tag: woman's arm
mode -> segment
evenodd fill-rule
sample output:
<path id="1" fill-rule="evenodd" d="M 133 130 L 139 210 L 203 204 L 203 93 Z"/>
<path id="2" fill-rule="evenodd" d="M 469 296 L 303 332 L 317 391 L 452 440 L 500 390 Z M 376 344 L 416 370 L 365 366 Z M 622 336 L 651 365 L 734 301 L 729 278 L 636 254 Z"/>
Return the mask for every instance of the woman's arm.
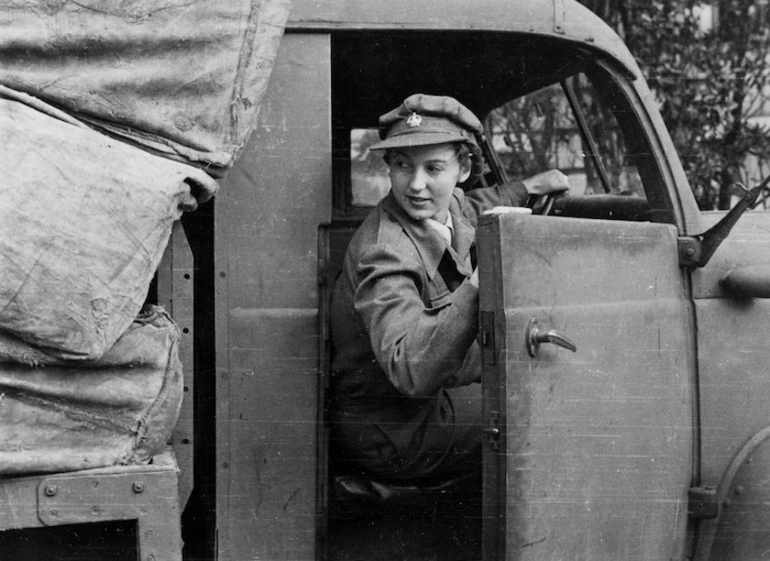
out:
<path id="1" fill-rule="evenodd" d="M 463 205 L 463 212 L 475 225 L 480 215 L 485 211 L 497 206 L 512 206 L 517 207 L 525 205 L 530 195 L 540 196 L 555 192 L 567 191 L 569 187 L 568 177 L 557 169 L 551 169 L 519 181 L 512 181 L 499 186 L 475 189 L 465 194 Z"/>
<path id="2" fill-rule="evenodd" d="M 354 307 L 361 317 L 368 332 L 373 351 L 380 365 L 396 388 L 406 395 L 415 396 L 433 395 L 448 382 L 456 382 L 467 353 L 477 333 L 478 289 L 466 281 L 453 293 L 447 293 L 447 304 L 437 308 L 427 308 L 420 296 L 423 283 L 428 282 L 427 275 L 415 249 L 375 245 L 365 250 L 360 257 L 356 271 L 359 281 L 354 296 Z"/>
<path id="3" fill-rule="evenodd" d="M 528 193 L 524 183 L 519 181 L 513 181 L 500 186 L 497 185 L 492 187 L 474 189 L 465 194 L 461 200 L 462 212 L 472 223 L 475 226 L 479 218 L 483 212 L 497 206 L 523 206 L 526 202 Z"/>

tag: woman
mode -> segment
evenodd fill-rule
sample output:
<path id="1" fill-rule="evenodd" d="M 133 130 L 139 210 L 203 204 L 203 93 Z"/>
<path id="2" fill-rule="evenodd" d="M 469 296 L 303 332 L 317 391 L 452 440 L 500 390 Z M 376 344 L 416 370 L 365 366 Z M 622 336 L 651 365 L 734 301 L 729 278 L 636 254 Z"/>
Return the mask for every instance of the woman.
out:
<path id="1" fill-rule="evenodd" d="M 368 216 L 351 240 L 332 299 L 332 338 L 333 346 L 331 418 L 335 455 L 370 474 L 393 479 L 419 479 L 454 476 L 480 465 L 482 420 L 481 401 L 481 351 L 475 339 L 478 327 L 478 277 L 474 267 L 473 245 L 476 221 L 484 210 L 496 206 L 520 206 L 529 194 L 524 183 L 518 182 L 464 193 L 458 186 L 474 182 L 484 169 L 479 143 L 484 128 L 473 113 L 453 98 L 416 94 L 407 98 L 399 107 L 380 117 L 380 142 L 370 149 L 383 151 L 390 169 L 391 191 Z M 543 192 L 565 188 L 566 177 L 558 172 L 531 180 Z"/>

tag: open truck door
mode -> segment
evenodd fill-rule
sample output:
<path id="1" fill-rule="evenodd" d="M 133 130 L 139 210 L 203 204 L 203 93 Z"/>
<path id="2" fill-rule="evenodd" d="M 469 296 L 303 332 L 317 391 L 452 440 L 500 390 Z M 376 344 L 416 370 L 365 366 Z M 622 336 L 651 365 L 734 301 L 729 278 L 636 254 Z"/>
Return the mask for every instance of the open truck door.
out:
<path id="1" fill-rule="evenodd" d="M 683 271 L 679 265 L 676 229 L 673 225 L 507 214 L 484 217 L 478 231 L 486 422 L 484 559 L 530 560 L 563 559 L 682 559 L 688 518 L 688 494 L 693 468 L 693 403 L 694 351 L 692 309 Z"/>

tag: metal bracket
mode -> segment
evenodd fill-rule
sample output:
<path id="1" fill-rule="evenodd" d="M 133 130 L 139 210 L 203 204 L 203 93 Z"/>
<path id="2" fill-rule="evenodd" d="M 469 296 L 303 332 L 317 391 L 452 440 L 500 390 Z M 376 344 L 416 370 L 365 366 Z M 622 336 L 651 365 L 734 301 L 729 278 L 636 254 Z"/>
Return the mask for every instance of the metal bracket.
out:
<path id="1" fill-rule="evenodd" d="M 178 510 L 177 481 L 177 469 L 143 470 L 130 470 L 120 474 L 77 472 L 71 475 L 59 474 L 42 479 L 37 488 L 38 506 L 38 517 L 46 526 L 54 526 L 110 520 L 123 520 L 138 519 L 148 515 L 153 508 Z"/>
<path id="2" fill-rule="evenodd" d="M 756 206 L 759 196 L 770 183 L 770 176 L 759 185 L 751 189 L 747 189 L 742 184 L 736 184 L 742 189 L 744 194 L 741 200 L 720 219 L 717 223 L 704 233 L 694 236 L 687 236 L 678 238 L 680 267 L 704 267 L 709 261 L 718 248 L 726 238 L 743 213 Z"/>
<path id="3" fill-rule="evenodd" d="M 716 519 L 719 515 L 719 501 L 716 488 L 711 486 L 700 486 L 690 488 L 688 494 L 689 514 L 692 519 Z"/>
<path id="4" fill-rule="evenodd" d="M 695 237 L 687 236 L 682 236 L 677 239 L 678 245 L 679 264 L 680 268 L 686 268 L 697 267 L 700 261 L 702 252 L 701 240 Z"/>
<path id="5" fill-rule="evenodd" d="M 142 561 L 181 560 L 181 534 L 176 462 L 172 462 L 167 465 L 127 466 L 54 475 L 41 479 L 37 487 L 38 519 L 46 526 L 55 526 L 123 520 L 137 520 L 138 550 Z"/>
<path id="6" fill-rule="evenodd" d="M 564 25 L 565 15 L 564 0 L 553 0 L 554 15 L 553 32 L 560 34 L 565 34 Z"/>

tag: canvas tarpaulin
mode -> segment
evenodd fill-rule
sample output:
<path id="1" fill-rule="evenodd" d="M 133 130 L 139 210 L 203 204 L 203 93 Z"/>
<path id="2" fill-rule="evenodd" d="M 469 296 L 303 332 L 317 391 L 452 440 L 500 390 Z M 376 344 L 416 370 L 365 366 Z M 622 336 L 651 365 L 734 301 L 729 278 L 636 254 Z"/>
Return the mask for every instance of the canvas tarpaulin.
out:
<path id="1" fill-rule="evenodd" d="M 181 366 L 176 356 L 177 335 L 172 320 L 161 311 L 136 319 L 167 244 L 174 221 L 214 195 L 218 178 L 231 166 L 254 126 L 292 2 L 288 0 L 0 0 L 0 319 L 0 474 L 68 470 L 147 460 L 167 441 L 181 402 Z"/>
<path id="2" fill-rule="evenodd" d="M 53 472 L 77 470 L 119 464 L 144 463 L 165 446 L 178 417 L 183 393 L 182 369 L 178 356 L 179 333 L 169 317 L 158 307 L 149 307 L 132 324 L 109 351 L 97 360 L 75 366 L 66 361 L 48 360 L 48 364 L 28 365 L 0 353 L 0 476 L 32 472 Z M 39 350 L 29 347 L 25 356 L 40 358 Z"/>
<path id="3" fill-rule="evenodd" d="M 0 0 L 0 84 L 25 92 L 120 136 L 173 157 L 180 157 L 217 173 L 230 166 L 255 124 L 255 117 L 264 94 L 292 3 L 288 0 L 21 0 Z"/>
<path id="4" fill-rule="evenodd" d="M 209 199 L 217 188 L 214 179 L 198 168 L 154 155 L 104 135 L 26 95 L 6 91 L 0 86 L 0 241 L 0 329 L 61 358 L 76 360 L 96 359 L 108 350 L 131 323 L 141 308 L 175 222 L 185 210 L 193 210 L 199 200 Z"/>

